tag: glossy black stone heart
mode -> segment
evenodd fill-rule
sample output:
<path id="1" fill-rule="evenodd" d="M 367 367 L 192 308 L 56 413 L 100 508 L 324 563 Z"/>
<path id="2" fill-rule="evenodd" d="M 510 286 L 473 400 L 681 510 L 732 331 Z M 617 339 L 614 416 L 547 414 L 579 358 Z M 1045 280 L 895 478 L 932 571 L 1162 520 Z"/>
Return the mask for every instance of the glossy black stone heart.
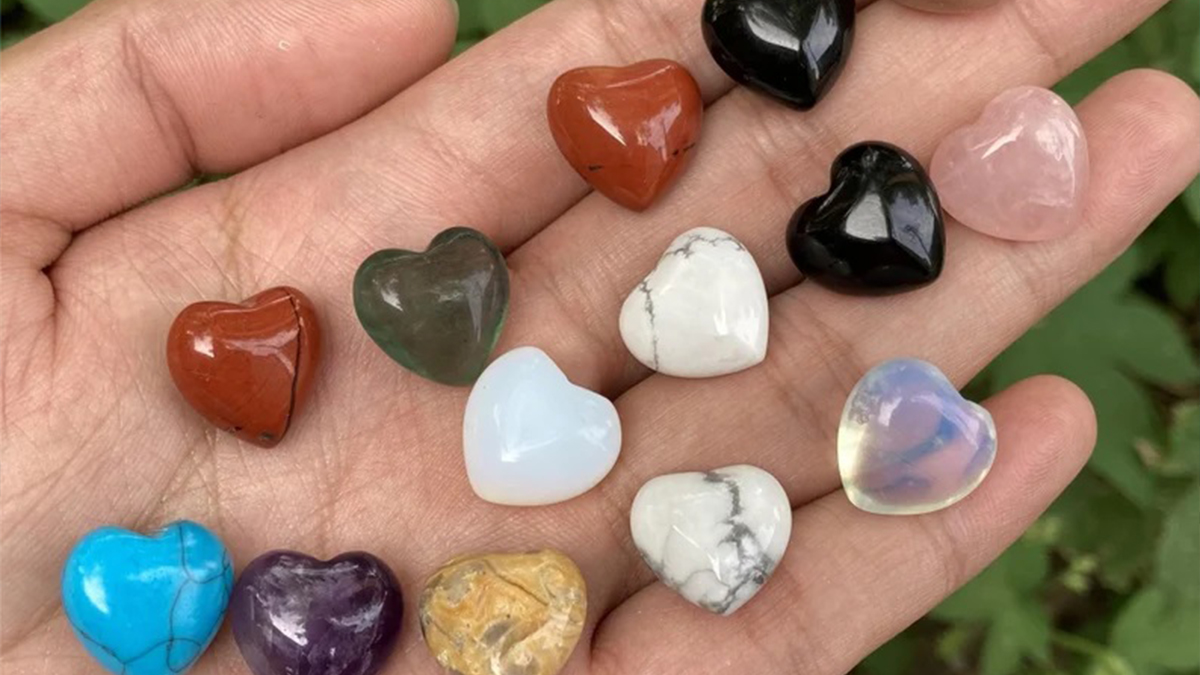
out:
<path id="1" fill-rule="evenodd" d="M 932 183 L 918 161 L 905 151 L 885 143 L 871 142 L 854 145 L 842 153 L 833 164 L 830 191 L 803 204 L 794 215 L 787 230 L 787 248 L 794 263 L 809 279 L 843 292 L 866 294 L 886 294 L 906 291 L 933 282 L 942 271 L 945 247 L 944 226 L 939 200 Z"/>
<path id="2" fill-rule="evenodd" d="M 703 10 L 702 25 L 704 38 L 714 59 L 731 78 L 798 109 L 807 110 L 819 101 L 835 81 L 851 48 L 855 15 L 855 0 L 707 0 Z"/>
<path id="3" fill-rule="evenodd" d="M 387 565 L 374 556 L 361 552 L 346 553 L 326 562 L 292 551 L 273 551 L 253 560 L 242 572 L 233 590 L 229 611 L 234 637 L 251 671 L 256 675 L 373 675 L 379 672 L 396 642 L 401 625 L 403 606 L 399 585 Z"/>

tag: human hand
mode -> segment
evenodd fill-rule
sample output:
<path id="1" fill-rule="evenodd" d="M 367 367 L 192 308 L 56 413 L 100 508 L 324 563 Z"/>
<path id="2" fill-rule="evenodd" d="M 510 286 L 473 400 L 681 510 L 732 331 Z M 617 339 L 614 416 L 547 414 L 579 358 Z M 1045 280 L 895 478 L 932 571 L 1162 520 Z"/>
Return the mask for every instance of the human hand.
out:
<path id="1" fill-rule="evenodd" d="M 856 511 L 838 489 L 834 435 L 845 395 L 871 364 L 900 355 L 930 359 L 959 385 L 1124 248 L 1200 169 L 1200 103 L 1185 85 L 1161 73 L 1137 72 L 1117 77 L 1079 107 L 1092 155 L 1092 186 L 1084 226 L 1067 238 L 1042 244 L 1005 243 L 951 224 L 943 278 L 922 291 L 884 299 L 847 298 L 801 282 L 784 251 L 783 226 L 798 203 L 824 190 L 831 158 L 854 140 L 888 139 L 927 159 L 937 141 L 1009 85 L 1053 83 L 1161 7 L 1163 0 L 1005 0 L 994 10 L 954 17 L 921 14 L 882 0 L 861 11 L 854 50 L 833 92 L 812 113 L 800 114 L 732 85 L 709 58 L 698 31 L 701 0 L 559 0 L 438 69 L 453 39 L 454 10 L 443 0 L 106 0 L 3 53 L 0 150 L 3 475 L 0 479 L 3 671 L 12 675 L 99 673 L 72 636 L 59 604 L 59 570 L 77 537 L 103 523 L 146 529 L 181 517 L 203 522 L 224 538 L 239 565 L 272 548 L 291 548 L 322 557 L 360 548 L 378 554 L 398 572 L 410 614 L 387 674 L 439 671 L 420 643 L 412 603 L 427 573 L 458 552 L 556 547 L 579 562 L 589 585 L 589 622 L 568 672 L 604 674 L 842 673 L 980 570 L 1020 534 L 1081 468 L 1095 438 L 1093 413 L 1082 393 L 1061 379 L 1035 378 L 989 400 L 1001 444 L 992 474 L 971 497 L 944 512 L 891 519 Z M 480 502 L 464 480 L 460 442 L 465 391 L 430 384 L 393 365 L 357 326 L 349 294 L 354 270 L 367 254 L 384 247 L 422 248 L 435 233 L 457 223 L 484 230 L 509 254 L 514 302 L 498 353 L 523 343 L 541 346 L 576 382 L 616 399 L 626 440 L 615 471 L 591 493 L 557 506 L 516 510 Z M 214 430 L 187 408 L 170 383 L 163 351 L 168 325 L 182 306 L 203 299 L 237 300 L 280 283 L 299 287 L 314 300 L 323 321 L 326 350 L 313 396 L 279 448 L 263 451 Z M 780 478 L 796 508 L 791 545 L 772 581 L 733 618 L 710 617 L 656 583 L 629 540 L 628 511 L 634 492 L 653 475 L 740 463 L 758 464 Z M 545 95 L 554 77 L 571 67 L 632 61 L 668 57 L 689 66 L 711 105 L 691 168 L 651 211 L 635 215 L 588 191 L 559 155 L 545 127 Z M 767 362 L 737 375 L 697 382 L 650 375 L 624 351 L 615 323 L 621 302 L 672 238 L 695 225 L 716 225 L 740 238 L 756 256 L 774 300 Z M 203 675 L 247 672 L 226 630 L 192 672 Z M 203 172 L 236 172 L 236 176 L 141 204 Z"/>

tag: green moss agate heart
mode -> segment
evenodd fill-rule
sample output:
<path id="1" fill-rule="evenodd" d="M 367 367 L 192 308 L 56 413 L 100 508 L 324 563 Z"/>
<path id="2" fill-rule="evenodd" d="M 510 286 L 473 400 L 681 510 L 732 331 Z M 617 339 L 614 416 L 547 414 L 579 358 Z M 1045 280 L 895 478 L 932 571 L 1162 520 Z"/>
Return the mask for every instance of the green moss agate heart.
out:
<path id="1" fill-rule="evenodd" d="M 425 252 L 385 249 L 372 254 L 360 266 L 354 279 L 354 300 L 357 317 L 367 333 L 384 352 L 401 365 L 430 380 L 449 385 L 467 385 L 473 383 L 485 367 L 498 338 L 506 316 L 509 297 L 509 278 L 503 255 L 485 235 L 470 228 L 456 227 L 436 235 Z"/>

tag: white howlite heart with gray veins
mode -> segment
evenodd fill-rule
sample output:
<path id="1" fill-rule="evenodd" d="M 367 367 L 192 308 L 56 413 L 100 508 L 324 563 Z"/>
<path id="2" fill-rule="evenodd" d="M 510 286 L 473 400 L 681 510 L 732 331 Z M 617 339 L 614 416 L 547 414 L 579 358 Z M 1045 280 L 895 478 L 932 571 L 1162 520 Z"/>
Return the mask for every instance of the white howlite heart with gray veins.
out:
<path id="1" fill-rule="evenodd" d="M 754 466 L 737 465 L 703 473 L 698 472 L 664 475 L 648 481 L 636 495 L 631 511 L 632 538 L 643 558 L 665 584 L 696 605 L 721 615 L 730 615 L 755 595 L 774 571 L 785 551 L 791 534 L 791 508 L 784 489 L 772 475 Z"/>
<path id="2" fill-rule="evenodd" d="M 768 338 L 768 314 L 767 295 L 761 274 L 752 256 L 735 237 L 718 229 L 703 227 L 688 231 L 674 240 L 654 269 L 625 300 L 619 319 L 620 333 L 629 351 L 644 365 L 667 375 L 692 378 L 712 377 L 740 371 L 760 363 L 765 357 Z"/>

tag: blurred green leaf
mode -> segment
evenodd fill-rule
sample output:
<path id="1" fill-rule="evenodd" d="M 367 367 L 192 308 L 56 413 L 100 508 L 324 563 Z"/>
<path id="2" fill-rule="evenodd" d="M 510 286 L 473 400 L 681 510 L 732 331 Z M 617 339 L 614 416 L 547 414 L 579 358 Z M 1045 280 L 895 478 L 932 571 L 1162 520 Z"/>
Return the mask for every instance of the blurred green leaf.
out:
<path id="1" fill-rule="evenodd" d="M 1126 41 L 1117 43 L 1078 69 L 1055 86 L 1055 91 L 1074 106 L 1080 101 L 1110 78 L 1127 69 L 1138 61 L 1136 53 Z"/>
<path id="2" fill-rule="evenodd" d="M 0 30 L 0 49 L 6 48 L 20 41 L 45 27 L 47 23 L 29 12 L 18 9 L 4 17 L 2 32 Z"/>
<path id="3" fill-rule="evenodd" d="M 39 17 L 50 23 L 61 21 L 88 4 L 89 0 L 21 0 L 24 6 Z"/>
<path id="4" fill-rule="evenodd" d="M 1166 591 L 1158 588 L 1151 588 L 1140 592 L 1124 605 L 1114 625 L 1111 640 L 1111 647 L 1129 662 L 1139 675 L 1159 672 L 1162 667 L 1175 670 L 1194 669 L 1200 666 L 1200 605 L 1180 602 Z"/>
<path id="5" fill-rule="evenodd" d="M 452 55 L 456 56 L 460 54 L 476 44 L 481 40 L 469 37 L 469 39 L 457 39 L 452 51 Z"/>
<path id="6" fill-rule="evenodd" d="M 940 635 L 935 646 L 935 652 L 939 660 L 955 670 L 964 670 L 968 663 L 968 652 L 977 632 L 972 624 L 966 623 L 962 624 L 952 624 Z"/>
<path id="7" fill-rule="evenodd" d="M 1200 301 L 1200 230 L 1184 199 L 1179 199 L 1172 203 L 1137 243 L 1144 255 L 1143 270 L 1149 272 L 1161 265 L 1163 270 L 1163 283 L 1168 297 L 1175 306 L 1185 311 L 1194 309 Z"/>
<path id="8" fill-rule="evenodd" d="M 1188 187 L 1183 194 L 1181 198 L 1191 217 L 1193 225 L 1200 227 L 1200 178 L 1196 178 Z"/>
<path id="9" fill-rule="evenodd" d="M 19 5 L 19 0 L 0 0 L 0 14 L 4 14 L 9 12 L 15 8 Z"/>
<path id="10" fill-rule="evenodd" d="M 497 31 L 546 3 L 547 0 L 487 0 L 480 3 L 480 14 L 484 27 L 492 32 Z"/>
<path id="11" fill-rule="evenodd" d="M 1008 675 L 1015 672 L 1028 659 L 1043 662 L 1048 661 L 1051 626 L 1048 614 L 1032 599 L 1048 572 L 1048 559 L 1045 545 L 1025 538 L 1015 544 L 977 577 L 933 610 L 932 615 L 943 621 L 985 623 L 986 630 L 981 657 L 981 668 L 984 675 Z"/>
<path id="12" fill-rule="evenodd" d="M 1162 308 L 1128 289 L 1138 268 L 1137 250 L 1126 254 L 1042 321 L 995 360 L 988 372 L 997 390 L 1035 373 L 1054 373 L 1072 380 L 1086 391 L 1096 407 L 1100 435 L 1090 467 L 1108 479 L 1136 504 L 1145 508 L 1153 499 L 1154 485 L 1149 472 L 1136 453 L 1134 445 L 1140 441 L 1163 441 L 1162 421 L 1153 401 L 1137 379 L 1164 386 L 1180 386 L 1193 383 L 1200 377 L 1200 366 L 1180 326 Z"/>
<path id="13" fill-rule="evenodd" d="M 1140 509 L 1109 483 L 1091 474 L 1085 473 L 1077 478 L 1051 507 L 1045 519 L 1058 521 L 1059 539 L 1057 547 L 1071 558 L 1094 557 L 1096 562 L 1094 574 L 1105 587 L 1120 591 L 1129 591 L 1139 574 L 1151 565 L 1158 528 L 1157 512 Z"/>
<path id="14" fill-rule="evenodd" d="M 459 12 L 458 33 L 460 38 L 464 36 L 471 36 L 476 37 L 484 35 L 488 32 L 483 10 L 484 6 L 494 0 L 458 0 Z"/>
<path id="15" fill-rule="evenodd" d="M 909 675 L 912 671 L 914 656 L 915 646 L 911 637 L 905 634 L 900 634 L 883 645 L 861 663 L 860 668 L 861 672 L 871 675 Z"/>
<path id="16" fill-rule="evenodd" d="M 1196 482 L 1180 499 L 1170 512 L 1165 521 L 1157 555 L 1156 575 L 1159 586 L 1175 600 L 1200 611 L 1200 482 Z M 1200 646 L 1200 628 L 1195 634 Z"/>
<path id="17" fill-rule="evenodd" d="M 1200 475 L 1200 400 L 1190 400 L 1177 403 L 1172 410 L 1168 445 L 1169 451 L 1160 470 L 1169 475 Z"/>
<path id="18" fill-rule="evenodd" d="M 996 614 L 987 634 L 981 656 L 981 670 L 983 675 L 1009 675 L 1018 671 L 1027 658 L 1041 663 L 1048 661 L 1051 630 L 1049 618 L 1041 606 L 1031 600 L 1015 603 Z"/>
<path id="19" fill-rule="evenodd" d="M 934 609 L 931 615 L 944 620 L 964 620 L 969 621 L 990 620 L 1016 603 L 1020 596 L 1035 590 L 1046 577 L 1048 569 L 1046 545 L 1023 538 L 1017 542 L 980 574 Z"/>

